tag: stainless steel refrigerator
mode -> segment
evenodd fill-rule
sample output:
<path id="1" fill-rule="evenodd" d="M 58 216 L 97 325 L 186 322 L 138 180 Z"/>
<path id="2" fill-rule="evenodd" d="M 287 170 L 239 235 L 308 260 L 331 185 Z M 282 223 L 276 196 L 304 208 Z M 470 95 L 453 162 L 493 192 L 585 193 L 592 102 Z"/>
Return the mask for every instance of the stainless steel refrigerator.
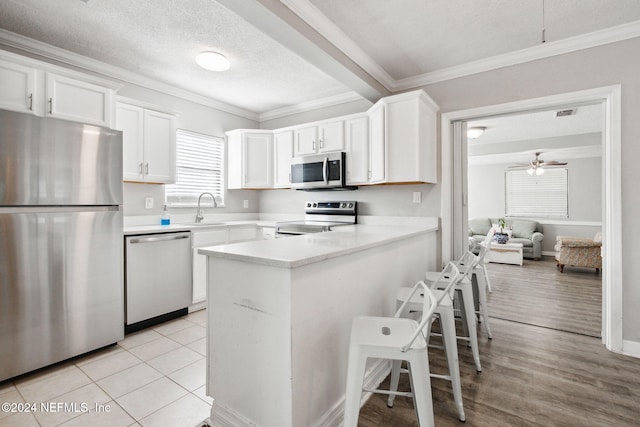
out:
<path id="1" fill-rule="evenodd" d="M 0 110 L 0 381 L 115 343 L 123 338 L 124 328 L 122 205 L 122 132 L 106 128 Z"/>

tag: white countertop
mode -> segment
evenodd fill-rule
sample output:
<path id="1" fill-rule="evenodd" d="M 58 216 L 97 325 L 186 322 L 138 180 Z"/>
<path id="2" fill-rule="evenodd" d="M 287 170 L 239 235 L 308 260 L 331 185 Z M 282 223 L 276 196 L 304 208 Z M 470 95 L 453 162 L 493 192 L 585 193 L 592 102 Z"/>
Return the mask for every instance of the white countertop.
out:
<path id="1" fill-rule="evenodd" d="M 384 225 L 356 225 L 339 227 L 329 232 L 302 235 L 271 240 L 254 241 L 201 248 L 198 253 L 213 257 L 237 260 L 282 268 L 293 268 L 356 252 L 423 234 L 433 232 L 438 229 L 437 220 L 430 224 L 394 226 Z"/>
<path id="2" fill-rule="evenodd" d="M 220 222 L 199 224 L 199 225 L 186 223 L 182 224 L 178 223 L 173 223 L 167 226 L 163 226 L 159 224 L 153 225 L 144 225 L 124 226 L 123 233 L 125 236 L 130 235 L 165 233 L 207 229 L 223 227 L 238 227 L 246 225 L 255 225 L 259 227 L 275 227 L 275 223 L 271 221 L 253 220 L 245 220 L 243 221 L 226 221 Z"/>

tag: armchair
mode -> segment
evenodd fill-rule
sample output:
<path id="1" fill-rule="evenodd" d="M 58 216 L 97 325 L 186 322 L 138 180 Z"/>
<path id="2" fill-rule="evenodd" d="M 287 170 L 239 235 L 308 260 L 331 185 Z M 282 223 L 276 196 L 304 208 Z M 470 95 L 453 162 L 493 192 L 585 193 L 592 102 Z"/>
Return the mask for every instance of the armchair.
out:
<path id="1" fill-rule="evenodd" d="M 601 253 L 602 237 L 599 231 L 593 239 L 567 236 L 557 236 L 555 248 L 555 256 L 557 263 L 557 268 L 563 273 L 565 265 L 577 267 L 595 268 L 597 273 L 600 271 L 602 263 Z"/>

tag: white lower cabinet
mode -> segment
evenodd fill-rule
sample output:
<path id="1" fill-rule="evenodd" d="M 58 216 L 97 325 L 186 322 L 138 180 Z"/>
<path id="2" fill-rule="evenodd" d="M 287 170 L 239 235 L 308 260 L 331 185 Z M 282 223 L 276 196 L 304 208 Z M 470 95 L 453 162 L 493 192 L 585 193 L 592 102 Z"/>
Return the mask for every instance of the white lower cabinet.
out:
<path id="1" fill-rule="evenodd" d="M 252 224 L 245 226 L 221 227 L 197 229 L 191 231 L 192 253 L 192 263 L 193 267 L 192 278 L 192 304 L 203 304 L 206 300 L 207 278 L 207 257 L 198 253 L 198 249 L 202 247 L 262 239 L 258 234 L 258 227 Z"/>

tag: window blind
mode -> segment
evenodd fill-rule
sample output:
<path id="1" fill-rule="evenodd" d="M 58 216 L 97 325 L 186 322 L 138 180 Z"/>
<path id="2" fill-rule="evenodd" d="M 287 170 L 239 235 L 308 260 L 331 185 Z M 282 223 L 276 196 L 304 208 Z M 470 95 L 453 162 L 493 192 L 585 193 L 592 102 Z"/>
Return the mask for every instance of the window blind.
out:
<path id="1" fill-rule="evenodd" d="M 173 206 L 196 206 L 199 195 L 204 192 L 211 192 L 216 198 L 219 205 L 223 205 L 224 185 L 224 139 L 222 138 L 181 130 L 177 130 L 176 135 L 176 184 L 166 185 L 166 203 Z"/>
<path id="2" fill-rule="evenodd" d="M 505 171 L 505 216 L 525 216 L 559 218 L 568 218 L 568 168 L 549 168 L 541 175 L 529 175 L 526 170 Z"/>

